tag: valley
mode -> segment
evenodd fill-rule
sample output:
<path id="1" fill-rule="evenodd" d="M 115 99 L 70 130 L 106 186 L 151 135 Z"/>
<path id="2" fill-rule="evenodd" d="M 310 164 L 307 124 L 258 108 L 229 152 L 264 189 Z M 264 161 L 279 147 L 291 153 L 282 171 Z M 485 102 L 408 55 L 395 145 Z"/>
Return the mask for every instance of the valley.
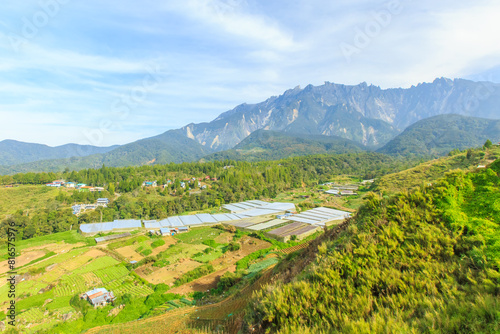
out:
<path id="1" fill-rule="evenodd" d="M 81 176 L 91 177 L 86 182 L 98 186 L 101 176 L 106 183 L 101 192 L 30 184 L 26 174 L 13 177 L 28 184 L 0 188 L 0 198 L 21 200 L 18 207 L 6 212 L 0 228 L 12 221 L 18 223 L 21 240 L 16 240 L 16 307 L 18 314 L 18 328 L 27 333 L 59 332 L 70 333 L 132 332 L 139 330 L 154 334 L 169 324 L 176 324 L 173 332 L 200 333 L 219 327 L 231 332 L 246 328 L 281 328 L 295 333 L 302 325 L 284 320 L 274 298 L 287 298 L 289 284 L 305 284 L 319 261 L 327 261 L 325 250 L 359 234 L 364 228 L 358 221 L 373 220 L 381 206 L 419 191 L 436 192 L 442 182 L 459 182 L 455 175 L 464 175 L 479 183 L 482 175 L 495 179 L 500 147 L 458 151 L 438 159 L 406 165 L 397 159 L 373 153 L 309 156 L 253 163 L 233 161 L 142 167 L 131 169 L 102 168 L 98 170 L 50 175 L 58 179 L 72 179 L 75 183 L 84 181 Z M 90 236 L 81 234 L 81 226 L 115 218 L 131 218 L 144 220 L 141 228 L 134 228 L 118 239 L 96 242 L 96 239 L 124 232 L 103 232 Z M 234 203 L 243 198 L 238 189 L 254 189 L 261 200 L 247 203 L 274 204 L 277 211 L 281 203 L 288 203 L 298 211 L 282 221 L 276 220 L 281 211 L 268 212 L 266 208 L 254 218 L 244 217 L 260 207 L 242 209 L 246 202 Z M 354 218 L 330 221 L 302 239 L 293 237 L 284 242 L 273 237 L 274 230 L 286 231 L 288 227 L 297 233 L 309 224 L 318 224 L 329 209 L 354 214 Z M 161 229 L 151 230 L 152 226 L 164 226 L 179 214 L 185 224 L 196 224 L 190 217 L 215 217 L 229 221 L 202 226 L 191 225 L 185 233 L 158 235 Z M 115 300 L 96 309 L 80 297 L 84 292 L 101 287 L 113 293 Z M 69 208 L 76 201 L 86 201 L 103 196 L 110 198 L 110 205 L 76 215 Z M 7 257 L 0 265 L 2 281 L 0 305 L 3 309 L 3 322 L 7 314 Z M 495 247 L 481 250 L 495 263 Z M 58 225 L 63 231 L 45 229 L 42 218 L 53 228 Z M 491 219 L 490 215 L 466 211 L 483 219 Z M 119 182 L 107 182 L 118 175 L 128 175 Z M 489 244 L 496 242 L 493 234 L 485 235 Z M 159 186 L 143 185 L 152 183 L 154 174 Z M 491 197 L 488 205 L 496 205 L 495 197 Z M 28 216 L 37 224 L 30 228 Z M 201 190 L 198 179 L 208 186 Z M 344 328 L 359 325 L 343 323 Z M 31 204 L 29 211 L 19 208 Z M 258 306 L 264 298 L 266 307 Z M 474 270 L 480 275 L 481 265 Z M 488 189 L 497 186 L 494 180 Z M 43 181 L 45 176 L 41 174 L 37 178 Z M 272 294 L 261 294 L 266 289 Z"/>

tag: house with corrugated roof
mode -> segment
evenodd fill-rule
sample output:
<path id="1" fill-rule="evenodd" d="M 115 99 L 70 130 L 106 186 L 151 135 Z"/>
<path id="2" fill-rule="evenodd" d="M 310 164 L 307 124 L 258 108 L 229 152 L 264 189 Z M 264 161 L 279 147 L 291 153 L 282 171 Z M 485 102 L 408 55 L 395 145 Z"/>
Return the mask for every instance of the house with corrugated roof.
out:
<path id="1" fill-rule="evenodd" d="M 107 206 L 109 203 L 110 202 L 108 198 L 98 198 L 97 201 L 97 206 L 107 207 Z"/>
<path id="2" fill-rule="evenodd" d="M 86 292 L 79 297 L 82 299 L 84 299 L 88 301 L 95 307 L 104 306 L 108 303 L 113 303 L 116 298 L 113 293 L 112 291 L 108 291 L 107 289 L 103 288 L 97 288 Z"/>

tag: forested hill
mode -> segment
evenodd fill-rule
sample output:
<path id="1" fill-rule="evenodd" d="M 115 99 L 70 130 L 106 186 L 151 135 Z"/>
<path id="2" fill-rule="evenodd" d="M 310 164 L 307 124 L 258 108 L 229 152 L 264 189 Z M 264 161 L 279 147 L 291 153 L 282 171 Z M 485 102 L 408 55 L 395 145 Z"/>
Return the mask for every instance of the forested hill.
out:
<path id="1" fill-rule="evenodd" d="M 108 152 L 118 147 L 117 145 L 108 147 L 99 147 L 88 145 L 67 144 L 61 146 L 51 147 L 46 145 L 22 142 L 11 140 L 0 141 L 0 165 L 4 165 L 4 166 L 31 162 L 40 160 L 53 159 L 60 159 L 74 157 L 81 157 Z"/>
<path id="2" fill-rule="evenodd" d="M 247 324 L 254 332 L 305 333 L 337 332 L 342 333 L 415 333 L 426 332 L 449 333 L 499 333 L 500 326 L 500 159 L 487 168 L 473 173 L 454 171 L 432 186 L 402 193 L 385 200 L 372 193 L 345 231 L 338 235 L 332 230 L 302 254 L 298 254 L 281 265 L 280 274 L 258 293 L 248 308 Z M 296 271 L 309 261 L 304 272 Z"/>
<path id="3" fill-rule="evenodd" d="M 266 130 L 257 130 L 250 135 L 232 149 L 214 153 L 203 158 L 206 160 L 222 160 L 226 159 L 235 160 L 255 161 L 262 160 L 272 160 L 281 159 L 293 156 L 301 156 L 319 154 L 337 154 L 361 152 L 365 150 L 362 145 L 350 140 L 334 136 L 295 134 Z"/>
<path id="4" fill-rule="evenodd" d="M 144 139 L 128 144 L 119 147 L 103 154 L 95 154 L 87 156 L 75 156 L 63 159 L 58 159 L 42 160 L 28 163 L 9 166 L 0 166 L 0 174 L 10 174 L 32 172 L 60 172 L 66 169 L 71 170 L 78 170 L 90 168 L 99 168 L 103 165 L 116 167 L 135 166 L 171 163 L 171 162 L 178 163 L 189 161 L 195 161 L 212 152 L 211 149 L 203 146 L 193 140 L 183 136 L 180 130 L 171 130 L 154 137 Z"/>
<path id="5" fill-rule="evenodd" d="M 496 143 L 500 141 L 500 121 L 487 119 L 450 114 L 451 115 L 440 115 L 422 120 L 412 125 L 382 148 L 378 152 L 389 154 L 435 156 L 444 155 L 455 149 L 462 149 L 482 146 L 488 139 Z"/>
<path id="6" fill-rule="evenodd" d="M 19 197 L 28 196 L 33 202 L 27 201 L 31 209 L 23 208 L 14 212 L 8 210 L 18 202 L 10 203 L 0 197 L 0 212 L 12 214 L 0 216 L 0 242 L 4 240 L 9 223 L 13 221 L 18 227 L 18 238 L 24 239 L 68 230 L 81 224 L 100 220 L 99 212 L 95 211 L 83 214 L 78 217 L 73 215 L 70 206 L 74 203 L 93 203 L 99 197 L 113 198 L 116 191 L 122 195 L 101 211 L 103 220 L 111 221 L 117 218 L 158 219 L 187 212 L 212 208 L 217 209 L 221 204 L 235 202 L 245 199 L 273 199 L 281 192 L 301 187 L 325 182 L 341 174 L 363 179 L 369 179 L 409 168 L 415 165 L 418 161 L 410 161 L 372 152 L 364 152 L 356 154 L 344 154 L 332 156 L 324 155 L 291 158 L 280 160 L 249 163 L 244 161 L 218 161 L 202 163 L 190 163 L 118 168 L 114 167 L 55 173 L 28 173 L 9 176 L 0 176 L 0 184 L 40 185 L 58 179 L 95 186 L 105 187 L 103 192 L 81 192 L 77 190 L 60 191 L 56 198 L 51 200 L 43 197 L 52 187 L 39 186 L 32 189 L 22 187 L 9 189 L 9 192 L 20 191 Z M 167 184 L 168 180 L 172 181 L 164 191 L 159 187 L 153 190 L 156 196 L 136 198 L 135 194 L 142 190 L 142 183 L 146 180 L 156 180 L 159 185 Z M 181 181 L 192 178 L 205 180 L 206 175 L 217 180 L 209 183 L 209 187 L 202 189 L 192 185 L 194 191 L 185 191 L 180 185 Z M 131 192 L 132 196 L 123 196 Z M 229 165 L 233 168 L 223 168 Z M 32 195 L 38 191 L 39 195 Z"/>

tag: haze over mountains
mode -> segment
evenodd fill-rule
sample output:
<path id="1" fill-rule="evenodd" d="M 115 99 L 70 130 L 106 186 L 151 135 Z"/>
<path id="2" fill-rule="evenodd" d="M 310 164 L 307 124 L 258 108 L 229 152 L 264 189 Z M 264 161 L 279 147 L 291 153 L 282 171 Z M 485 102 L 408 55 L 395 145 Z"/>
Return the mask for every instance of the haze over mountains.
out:
<path id="1" fill-rule="evenodd" d="M 498 124 L 488 120 L 500 118 L 500 85 L 488 82 L 476 82 L 460 79 L 453 80 L 443 78 L 406 89 L 385 89 L 364 83 L 354 86 L 329 83 L 316 87 L 309 85 L 303 89 L 297 87 L 257 104 L 243 104 L 222 114 L 211 122 L 189 124 L 184 127 L 118 147 L 102 148 L 87 148 L 83 151 L 90 153 L 83 156 L 73 146 L 74 156 L 69 158 L 67 153 L 57 155 L 49 150 L 39 150 L 37 145 L 10 141 L 0 142 L 1 173 L 7 173 L 100 167 L 103 163 L 109 166 L 121 166 L 190 161 L 224 158 L 253 160 L 263 158 L 268 159 L 316 153 L 341 153 L 363 149 L 374 150 L 390 154 L 445 154 L 452 149 L 483 145 L 485 139 L 498 140 Z M 456 114 L 461 116 L 433 117 L 446 114 Z M 470 116 L 484 118 L 479 120 Z"/>
<path id="2" fill-rule="evenodd" d="M 76 155 L 85 156 L 102 153 L 106 153 L 114 149 L 120 147 L 117 145 L 106 147 L 99 147 L 88 145 L 68 144 L 55 147 L 51 147 L 46 145 L 40 144 L 27 143 L 13 140 L 4 140 L 0 142 L 0 165 L 12 165 L 48 159 L 54 159 L 69 158 Z"/>

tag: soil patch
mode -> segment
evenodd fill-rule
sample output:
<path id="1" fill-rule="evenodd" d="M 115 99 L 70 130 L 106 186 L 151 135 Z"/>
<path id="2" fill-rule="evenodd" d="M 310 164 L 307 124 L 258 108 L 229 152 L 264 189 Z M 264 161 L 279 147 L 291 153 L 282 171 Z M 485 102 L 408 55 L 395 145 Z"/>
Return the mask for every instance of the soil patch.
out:
<path id="1" fill-rule="evenodd" d="M 129 260 L 132 260 L 139 261 L 143 259 L 143 256 L 134 251 L 138 247 L 135 245 L 131 245 L 133 246 L 127 246 L 116 249 L 115 251 L 124 257 Z"/>
<path id="2" fill-rule="evenodd" d="M 16 257 L 16 267 L 20 267 L 25 265 L 32 261 L 37 259 L 45 255 L 46 253 L 45 251 L 41 250 L 35 250 L 28 252 L 24 252 L 20 256 Z M 0 262 L 0 274 L 2 274 L 8 272 L 9 270 L 8 260 L 7 260 Z"/>
<path id="3" fill-rule="evenodd" d="M 85 243 L 68 244 L 64 242 L 61 242 L 57 243 L 52 243 L 44 245 L 33 247 L 27 248 L 22 251 L 23 253 L 28 252 L 35 250 L 39 250 L 44 249 L 54 252 L 58 254 L 70 251 L 71 249 L 83 246 L 85 246 Z"/>
<path id="4" fill-rule="evenodd" d="M 216 243 L 225 244 L 231 242 L 233 238 L 233 233 L 227 232 L 225 232 L 221 234 L 214 239 Z"/>
<path id="5" fill-rule="evenodd" d="M 271 244 L 265 241 L 255 238 L 247 236 L 244 236 L 238 241 L 241 245 L 240 250 L 233 252 L 227 252 L 217 259 L 212 262 L 212 264 L 217 270 L 225 268 L 235 264 L 239 260 L 248 255 L 259 250 L 271 247 Z"/>
<path id="6" fill-rule="evenodd" d="M 194 261 L 190 259 L 182 259 L 178 262 L 167 266 L 162 268 L 157 268 L 149 265 L 142 267 L 136 271 L 140 276 L 144 278 L 149 282 L 155 284 L 164 283 L 168 285 L 172 285 L 177 278 L 186 273 L 202 265 L 198 262 Z M 148 273 L 149 270 L 155 270 L 151 273 Z"/>
<path id="7" fill-rule="evenodd" d="M 161 252 L 166 250 L 172 245 L 177 243 L 177 240 L 169 236 L 167 236 L 162 238 L 165 242 L 165 244 L 163 245 L 153 249 L 153 253 L 150 255 L 155 256 Z"/>
<path id="8" fill-rule="evenodd" d="M 169 293 L 184 294 L 188 294 L 194 292 L 206 292 L 213 288 L 216 288 L 218 283 L 220 279 L 225 273 L 229 271 L 233 272 L 236 270 L 236 266 L 232 265 L 208 275 L 183 285 L 172 289 L 168 291 Z"/>
<path id="9" fill-rule="evenodd" d="M 84 254 L 85 256 L 89 256 L 95 258 L 106 255 L 107 254 L 98 249 L 94 248 L 92 248 L 92 249 L 85 253 Z"/>

